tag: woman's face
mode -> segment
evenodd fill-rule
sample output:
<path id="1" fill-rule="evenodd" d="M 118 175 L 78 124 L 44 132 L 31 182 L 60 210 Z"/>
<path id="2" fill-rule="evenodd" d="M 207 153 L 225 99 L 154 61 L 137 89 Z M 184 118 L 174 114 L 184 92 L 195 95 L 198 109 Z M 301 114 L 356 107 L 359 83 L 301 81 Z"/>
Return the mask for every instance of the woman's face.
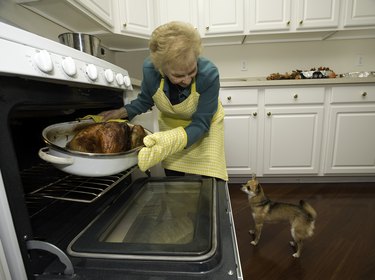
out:
<path id="1" fill-rule="evenodd" d="M 197 62 L 195 59 L 191 59 L 191 62 L 188 63 L 183 66 L 179 66 L 173 65 L 170 66 L 164 71 L 166 76 L 167 76 L 171 83 L 178 85 L 182 87 L 186 87 L 190 85 L 192 81 L 192 79 L 196 76 L 197 72 Z"/>

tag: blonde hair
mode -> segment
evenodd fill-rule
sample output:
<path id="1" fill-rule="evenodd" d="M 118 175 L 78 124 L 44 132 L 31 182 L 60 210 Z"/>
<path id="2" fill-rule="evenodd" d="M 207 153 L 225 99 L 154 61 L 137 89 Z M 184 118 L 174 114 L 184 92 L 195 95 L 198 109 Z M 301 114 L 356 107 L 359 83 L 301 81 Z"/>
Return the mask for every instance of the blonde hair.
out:
<path id="1" fill-rule="evenodd" d="M 162 73 L 164 69 L 172 64 L 176 65 L 183 66 L 190 62 L 193 56 L 196 60 L 200 54 L 202 49 L 201 44 L 201 38 L 197 30 L 191 25 L 187 23 L 177 21 L 173 21 L 156 28 L 152 33 L 149 44 L 150 54 L 151 60 L 156 68 Z"/>

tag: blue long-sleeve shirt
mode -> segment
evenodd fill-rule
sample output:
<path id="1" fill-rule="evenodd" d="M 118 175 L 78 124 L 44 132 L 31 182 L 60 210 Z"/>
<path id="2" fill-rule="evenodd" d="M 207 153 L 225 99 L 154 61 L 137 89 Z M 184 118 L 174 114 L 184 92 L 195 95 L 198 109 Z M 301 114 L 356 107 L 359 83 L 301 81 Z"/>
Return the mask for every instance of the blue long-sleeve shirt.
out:
<path id="1" fill-rule="evenodd" d="M 211 62 L 205 58 L 199 57 L 197 63 L 198 70 L 195 78 L 197 91 L 200 95 L 196 111 L 193 115 L 191 123 L 185 128 L 187 135 L 187 148 L 195 143 L 209 131 L 212 119 L 218 108 L 218 98 L 220 85 L 219 78 L 219 73 L 217 67 Z M 129 104 L 125 105 L 128 115 L 129 120 L 140 114 L 148 111 L 154 105 L 153 96 L 159 87 L 162 76 L 152 63 L 148 57 L 144 62 L 143 67 L 143 80 L 141 86 L 141 92 L 136 99 Z M 190 93 L 190 87 L 186 88 L 182 92 L 178 91 L 176 86 L 174 85 L 165 76 L 164 92 L 173 105 L 179 103 L 188 97 Z"/>

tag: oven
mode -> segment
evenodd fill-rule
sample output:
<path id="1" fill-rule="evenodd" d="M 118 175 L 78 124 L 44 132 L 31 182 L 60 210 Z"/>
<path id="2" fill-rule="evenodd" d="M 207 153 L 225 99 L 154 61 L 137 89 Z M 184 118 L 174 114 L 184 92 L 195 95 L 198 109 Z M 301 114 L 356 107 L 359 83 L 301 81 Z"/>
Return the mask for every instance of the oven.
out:
<path id="1" fill-rule="evenodd" d="M 132 88 L 127 71 L 115 65 L 47 39 L 0 22 L 0 132 L 0 279 L 28 279 L 242 279 L 242 275 L 228 190 L 226 182 L 212 178 L 197 176 L 173 177 L 153 177 L 148 173 L 134 179 L 134 171 L 138 169 L 136 164 L 128 169 L 108 176 L 90 177 L 69 174 L 38 157 L 38 151 L 47 145 L 42 140 L 42 130 L 53 124 L 72 121 L 87 115 L 122 106 L 125 92 Z"/>

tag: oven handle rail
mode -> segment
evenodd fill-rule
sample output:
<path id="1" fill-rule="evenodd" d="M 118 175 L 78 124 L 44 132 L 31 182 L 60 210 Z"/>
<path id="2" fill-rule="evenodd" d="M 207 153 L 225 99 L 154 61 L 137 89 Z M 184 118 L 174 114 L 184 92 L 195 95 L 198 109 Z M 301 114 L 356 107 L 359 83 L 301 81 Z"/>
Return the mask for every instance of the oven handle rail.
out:
<path id="1" fill-rule="evenodd" d="M 38 240 L 29 240 L 26 242 L 28 250 L 41 250 L 46 251 L 58 257 L 61 263 L 63 263 L 66 267 L 64 271 L 64 274 L 73 276 L 74 273 L 74 269 L 72 264 L 70 260 L 64 252 L 60 249 L 54 245 L 47 242 L 42 241 Z"/>

